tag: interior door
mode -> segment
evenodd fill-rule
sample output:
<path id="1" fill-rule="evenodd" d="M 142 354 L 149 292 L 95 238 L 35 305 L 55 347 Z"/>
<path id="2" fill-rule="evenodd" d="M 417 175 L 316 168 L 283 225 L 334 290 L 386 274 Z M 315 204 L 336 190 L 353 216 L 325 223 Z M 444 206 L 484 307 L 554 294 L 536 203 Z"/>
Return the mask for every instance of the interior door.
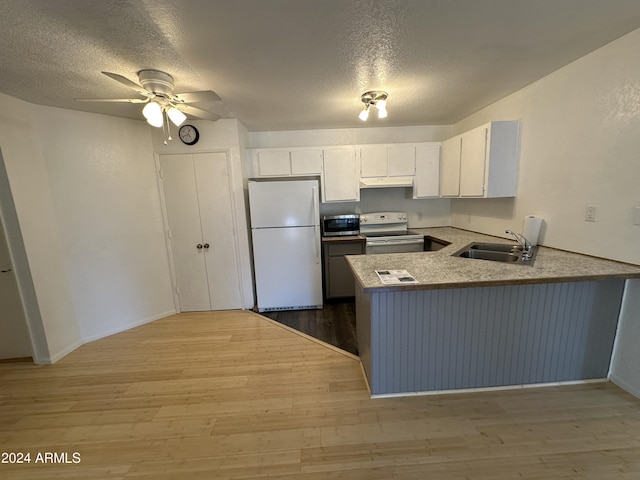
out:
<path id="1" fill-rule="evenodd" d="M 171 248 L 179 300 L 180 311 L 206 311 L 212 309 L 210 300 L 206 266 L 204 257 L 205 253 L 204 244 L 200 220 L 200 208 L 198 199 L 194 164 L 192 155 L 160 155 L 161 174 L 167 218 L 169 224 Z"/>
<path id="2" fill-rule="evenodd" d="M 225 153 L 220 152 L 193 155 L 195 170 L 195 175 L 200 211 L 200 217 L 204 247 L 204 256 L 207 275 L 210 304 L 212 310 L 238 309 L 242 307 L 240 292 L 240 276 L 236 254 L 235 231 L 227 158 Z"/>
<path id="3" fill-rule="evenodd" d="M 23 309 L 9 252 L 1 222 L 0 223 L 0 345 L 0 359 L 32 357 L 30 340 Z"/>

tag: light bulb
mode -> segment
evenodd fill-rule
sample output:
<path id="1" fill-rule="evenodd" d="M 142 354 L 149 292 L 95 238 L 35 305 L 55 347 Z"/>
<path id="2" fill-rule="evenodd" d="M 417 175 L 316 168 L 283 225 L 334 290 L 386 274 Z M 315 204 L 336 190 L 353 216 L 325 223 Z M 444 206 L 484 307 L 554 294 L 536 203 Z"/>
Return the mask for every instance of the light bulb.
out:
<path id="1" fill-rule="evenodd" d="M 381 108 L 379 105 L 378 108 L 378 118 L 381 119 L 386 118 L 387 116 L 387 112 L 386 108 Z"/>
<path id="2" fill-rule="evenodd" d="M 359 117 L 360 120 L 365 121 L 368 119 L 369 113 L 369 107 L 368 105 L 360 112 Z"/>
<path id="3" fill-rule="evenodd" d="M 142 112 L 148 123 L 152 126 L 159 128 L 163 126 L 164 120 L 161 107 L 158 103 L 154 102 L 150 102 L 145 105 Z"/>
<path id="4" fill-rule="evenodd" d="M 167 112 L 168 116 L 173 123 L 177 126 L 180 126 L 186 119 L 187 118 L 185 114 L 176 108 L 174 107 L 170 107 Z"/>
<path id="5" fill-rule="evenodd" d="M 378 109 L 379 110 L 386 110 L 386 106 L 387 102 L 385 99 L 381 99 L 376 102 L 376 106 Z"/>

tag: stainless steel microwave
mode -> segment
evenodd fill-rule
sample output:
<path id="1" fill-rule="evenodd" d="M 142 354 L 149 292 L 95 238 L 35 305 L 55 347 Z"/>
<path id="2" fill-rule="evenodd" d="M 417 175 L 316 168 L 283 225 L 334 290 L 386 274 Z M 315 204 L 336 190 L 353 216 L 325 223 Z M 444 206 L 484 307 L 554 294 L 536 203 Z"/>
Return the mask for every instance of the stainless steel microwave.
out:
<path id="1" fill-rule="evenodd" d="M 345 214 L 343 215 L 338 215 L 324 216 L 322 219 L 322 232 L 324 236 L 338 236 L 359 235 L 359 214 Z"/>

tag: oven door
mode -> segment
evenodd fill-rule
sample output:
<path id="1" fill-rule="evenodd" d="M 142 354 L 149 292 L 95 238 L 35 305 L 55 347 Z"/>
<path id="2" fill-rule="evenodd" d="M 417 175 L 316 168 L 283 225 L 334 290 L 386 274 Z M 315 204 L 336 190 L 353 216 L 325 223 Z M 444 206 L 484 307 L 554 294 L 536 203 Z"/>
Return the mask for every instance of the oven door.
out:
<path id="1" fill-rule="evenodd" d="M 395 239 L 385 240 L 377 238 L 368 238 L 366 241 L 366 248 L 365 253 L 368 254 L 404 253 L 411 252 L 422 252 L 424 248 L 424 238 L 416 239 Z"/>

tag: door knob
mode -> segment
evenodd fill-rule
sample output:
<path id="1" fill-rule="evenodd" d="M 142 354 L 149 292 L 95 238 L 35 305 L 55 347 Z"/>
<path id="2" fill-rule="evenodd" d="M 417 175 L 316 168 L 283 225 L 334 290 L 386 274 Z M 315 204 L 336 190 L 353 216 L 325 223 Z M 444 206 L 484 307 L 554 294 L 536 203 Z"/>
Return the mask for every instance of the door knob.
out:
<path id="1" fill-rule="evenodd" d="M 197 243 L 196 248 L 200 250 L 201 248 L 202 250 L 203 246 L 202 244 L 198 244 Z"/>
<path id="2" fill-rule="evenodd" d="M 207 243 L 205 243 L 204 246 L 205 249 L 207 249 L 211 246 Z"/>

